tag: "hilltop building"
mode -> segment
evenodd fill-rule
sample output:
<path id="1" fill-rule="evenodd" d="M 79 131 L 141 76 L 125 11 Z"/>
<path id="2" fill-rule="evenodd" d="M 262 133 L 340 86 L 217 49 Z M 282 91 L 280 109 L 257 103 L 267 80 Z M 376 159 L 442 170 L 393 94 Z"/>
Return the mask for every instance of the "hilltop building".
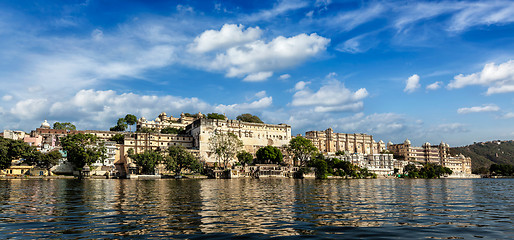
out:
<path id="1" fill-rule="evenodd" d="M 176 118 L 171 115 L 168 118 L 167 113 L 163 112 L 154 120 L 147 120 L 144 116 L 137 120 L 136 127 L 139 130 L 143 128 L 153 129 L 157 131 L 161 130 L 161 129 L 169 127 L 174 128 L 186 128 L 190 124 L 197 119 L 204 117 L 202 113 L 200 112 L 192 116 L 185 116 L 187 115 L 181 112 L 180 118 Z"/>

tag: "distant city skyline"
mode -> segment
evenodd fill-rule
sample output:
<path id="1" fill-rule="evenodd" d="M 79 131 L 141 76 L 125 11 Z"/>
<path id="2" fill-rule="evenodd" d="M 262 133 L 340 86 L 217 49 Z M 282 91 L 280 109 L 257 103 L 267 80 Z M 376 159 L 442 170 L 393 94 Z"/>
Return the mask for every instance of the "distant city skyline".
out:
<path id="1" fill-rule="evenodd" d="M 400 143 L 407 138 L 417 147 L 427 141 L 437 144 L 443 141 L 455 147 L 482 141 L 514 138 L 514 1 L 345 1 L 327 0 L 305 1 L 299 0 L 283 1 L 151 1 L 102 2 L 91 0 L 65 2 L 5 1 L 0 4 L 0 129 L 31 131 L 38 127 L 43 120 L 75 123 L 78 129 L 107 130 L 128 113 L 154 120 L 162 111 L 177 117 L 182 112 L 221 113 L 232 119 L 245 112 L 259 116 L 266 123 L 292 125 L 292 135 L 333 128 L 336 133 L 369 133 L 377 141 Z"/>

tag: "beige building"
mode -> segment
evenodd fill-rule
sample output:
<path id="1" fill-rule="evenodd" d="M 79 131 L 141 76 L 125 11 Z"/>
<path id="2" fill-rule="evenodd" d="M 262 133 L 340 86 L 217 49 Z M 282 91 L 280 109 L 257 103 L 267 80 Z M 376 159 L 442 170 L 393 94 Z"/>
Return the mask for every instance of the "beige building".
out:
<path id="1" fill-rule="evenodd" d="M 192 136 L 193 140 L 193 148 L 199 150 L 201 160 L 209 164 L 217 162 L 209 146 L 209 139 L 216 133 L 233 133 L 243 142 L 244 150 L 254 155 L 259 148 L 267 146 L 274 146 L 280 148 L 288 144 L 291 139 L 291 126 L 286 124 L 275 124 L 253 123 L 236 120 L 226 120 L 201 118 L 196 120 L 186 128 L 186 132 Z"/>
<path id="2" fill-rule="evenodd" d="M 418 164 L 424 164 L 429 163 L 438 164 L 444 167 L 448 167 L 456 174 L 471 174 L 471 158 L 462 155 L 454 156 L 450 156 L 450 146 L 442 141 L 439 145 L 432 145 L 427 142 L 420 147 L 413 147 L 408 139 L 401 144 L 396 144 L 388 143 L 388 150 L 401 159 Z"/>
<path id="3" fill-rule="evenodd" d="M 334 153 L 340 151 L 344 152 L 348 154 L 358 153 L 365 154 L 376 154 L 380 153 L 385 150 L 385 145 L 383 141 L 375 142 L 372 135 L 353 133 L 355 134 L 337 133 L 333 132 L 332 128 L 329 128 L 324 131 L 312 131 L 306 132 L 305 137 L 310 140 L 322 153 Z"/>
<path id="4" fill-rule="evenodd" d="M 137 121 L 136 125 L 137 129 L 145 128 L 154 129 L 158 131 L 164 128 L 170 127 L 173 128 L 186 128 L 186 126 L 190 124 L 197 119 L 203 117 L 203 114 L 200 112 L 193 117 L 188 117 L 183 113 L 181 113 L 180 118 L 176 118 L 171 115 L 169 117 L 164 111 L 154 120 L 148 120 L 144 117 L 142 117 Z"/>
<path id="5" fill-rule="evenodd" d="M 387 149 L 395 155 L 400 159 L 406 160 L 410 162 L 414 162 L 418 163 L 423 164 L 429 163 L 442 164 L 443 159 L 446 159 L 449 155 L 449 145 L 443 142 L 438 145 L 432 145 L 428 142 L 424 143 L 421 147 L 416 147 L 412 146 L 410 141 L 407 139 L 401 144 L 392 144 L 390 141 L 388 144 Z"/>
<path id="6" fill-rule="evenodd" d="M 457 156 L 450 156 L 443 160 L 442 165 L 441 163 L 442 166 L 450 168 L 453 172 L 455 174 L 472 174 L 471 165 L 471 158 L 469 157 L 465 157 L 464 155 L 460 154 Z"/>

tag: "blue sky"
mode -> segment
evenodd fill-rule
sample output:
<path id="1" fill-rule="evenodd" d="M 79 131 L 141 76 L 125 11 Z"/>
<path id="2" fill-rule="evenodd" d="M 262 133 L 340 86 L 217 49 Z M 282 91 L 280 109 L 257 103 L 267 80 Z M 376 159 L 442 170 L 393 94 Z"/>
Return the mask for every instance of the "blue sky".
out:
<path id="1" fill-rule="evenodd" d="M 242 113 L 253 113 L 268 123 L 286 123 L 292 126 L 294 134 L 331 127 L 337 132 L 373 134 L 377 140 L 400 142 L 408 138 L 415 144 L 446 142 L 453 146 L 467 145 L 477 141 L 514 138 L 514 1 L 343 1 L 330 0 L 228 1 L 92 1 L 1 1 L 0 7 L 0 129 L 31 131 L 44 120 L 74 123 L 80 129 L 107 129 L 115 124 L 116 119 L 130 113 L 153 120 L 162 110 L 177 117 L 181 112 L 224 113 L 231 119 Z"/>

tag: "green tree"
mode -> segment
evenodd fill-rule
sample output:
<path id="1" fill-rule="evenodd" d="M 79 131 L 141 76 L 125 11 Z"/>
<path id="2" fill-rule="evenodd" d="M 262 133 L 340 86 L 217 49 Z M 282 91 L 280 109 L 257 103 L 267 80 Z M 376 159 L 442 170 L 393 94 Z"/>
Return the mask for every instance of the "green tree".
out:
<path id="1" fill-rule="evenodd" d="M 106 150 L 102 142 L 99 141 L 95 135 L 89 134 L 77 133 L 79 134 L 68 135 L 62 138 L 61 139 L 61 145 L 63 149 L 67 154 L 67 160 L 73 165 L 74 169 L 78 170 L 81 177 L 82 173 L 82 168 L 86 165 L 90 167 L 96 160 L 105 158 L 105 154 Z"/>
<path id="2" fill-rule="evenodd" d="M 166 128 L 161 129 L 160 133 L 165 134 L 185 134 L 185 132 L 184 128 L 181 127 L 181 128 L 166 127 Z"/>
<path id="3" fill-rule="evenodd" d="M 249 113 L 244 113 L 246 114 L 242 114 L 236 117 L 236 119 L 244 122 L 259 123 L 263 123 L 263 121 L 257 116 L 253 115 Z"/>
<path id="4" fill-rule="evenodd" d="M 261 147 L 256 153 L 257 161 L 257 163 L 264 164 L 278 164 L 282 163 L 283 159 L 283 157 L 282 153 L 277 147 L 271 146 Z"/>
<path id="5" fill-rule="evenodd" d="M 76 130 L 76 126 L 73 124 L 69 122 L 59 123 L 61 122 L 55 122 L 53 125 L 53 129 L 68 130 Z"/>
<path id="6" fill-rule="evenodd" d="M 26 158 L 26 163 L 30 165 L 34 165 L 38 167 L 47 169 L 49 173 L 50 172 L 50 168 L 58 164 L 60 158 L 61 159 L 62 158 L 62 154 L 57 150 L 56 150 L 45 153 L 42 153 L 38 151 L 33 151 L 30 155 L 30 156 Z"/>
<path id="7" fill-rule="evenodd" d="M 207 119 L 218 119 L 225 120 L 226 117 L 224 115 L 217 113 L 208 113 L 207 115 Z"/>
<path id="8" fill-rule="evenodd" d="M 163 161 L 163 157 L 159 153 L 152 150 L 145 150 L 143 153 L 135 154 L 134 155 L 132 150 L 129 154 L 129 157 L 133 160 L 136 165 L 140 167 L 140 172 L 143 174 L 155 174 L 155 167 L 160 163 Z"/>
<path id="9" fill-rule="evenodd" d="M 131 130 L 131 126 L 135 124 L 136 124 L 137 120 L 137 117 L 136 116 L 131 114 L 127 114 L 124 119 L 126 124 L 128 124 L 130 127 L 130 132 Z"/>
<path id="10" fill-rule="evenodd" d="M 314 154 L 318 153 L 318 149 L 314 146 L 310 140 L 300 136 L 291 139 L 287 147 L 288 152 L 290 152 L 293 156 L 293 160 L 295 161 L 295 165 L 305 166 L 307 162 Z"/>
<path id="11" fill-rule="evenodd" d="M 28 157 L 30 152 L 32 151 L 33 147 L 31 147 L 26 143 L 20 140 L 16 140 L 8 139 L 0 137 L 0 170 L 2 170 L 10 167 L 13 160 L 20 158 L 24 158 Z"/>
<path id="12" fill-rule="evenodd" d="M 165 159 L 166 169 L 175 173 L 175 175 L 180 176 L 183 170 L 188 169 L 192 171 L 198 171 L 200 168 L 200 164 L 196 157 L 194 156 L 182 146 L 170 146 L 167 150 L 168 155 Z"/>
<path id="13" fill-rule="evenodd" d="M 253 156 L 249 152 L 242 150 L 244 151 L 240 151 L 237 155 L 237 158 L 239 162 L 243 167 L 249 164 L 253 161 Z"/>
<path id="14" fill-rule="evenodd" d="M 122 134 L 116 134 L 108 140 L 113 141 L 117 143 L 118 144 L 124 144 L 124 135 Z"/>
<path id="15" fill-rule="evenodd" d="M 489 169 L 491 175 L 496 176 L 513 176 L 514 174 L 514 166 L 507 164 L 492 164 Z"/>
<path id="16" fill-rule="evenodd" d="M 155 133 L 158 131 L 154 128 L 141 127 L 141 128 L 136 131 L 136 132 L 143 133 Z"/>
<path id="17" fill-rule="evenodd" d="M 119 118 L 117 121 L 117 125 L 111 128 L 110 127 L 110 131 L 125 131 L 128 125 L 127 124 L 125 118 Z"/>
<path id="18" fill-rule="evenodd" d="M 216 157 L 218 162 L 218 166 L 222 166 L 226 169 L 230 160 L 234 159 L 235 155 L 239 152 L 243 145 L 242 141 L 233 133 L 226 133 L 218 132 L 209 138 L 209 145 L 210 149 Z"/>
<path id="19" fill-rule="evenodd" d="M 320 153 L 319 153 L 311 160 L 312 162 L 310 165 L 315 168 L 315 177 L 318 179 L 326 179 L 327 177 L 328 169 L 328 165 L 324 156 Z"/>

